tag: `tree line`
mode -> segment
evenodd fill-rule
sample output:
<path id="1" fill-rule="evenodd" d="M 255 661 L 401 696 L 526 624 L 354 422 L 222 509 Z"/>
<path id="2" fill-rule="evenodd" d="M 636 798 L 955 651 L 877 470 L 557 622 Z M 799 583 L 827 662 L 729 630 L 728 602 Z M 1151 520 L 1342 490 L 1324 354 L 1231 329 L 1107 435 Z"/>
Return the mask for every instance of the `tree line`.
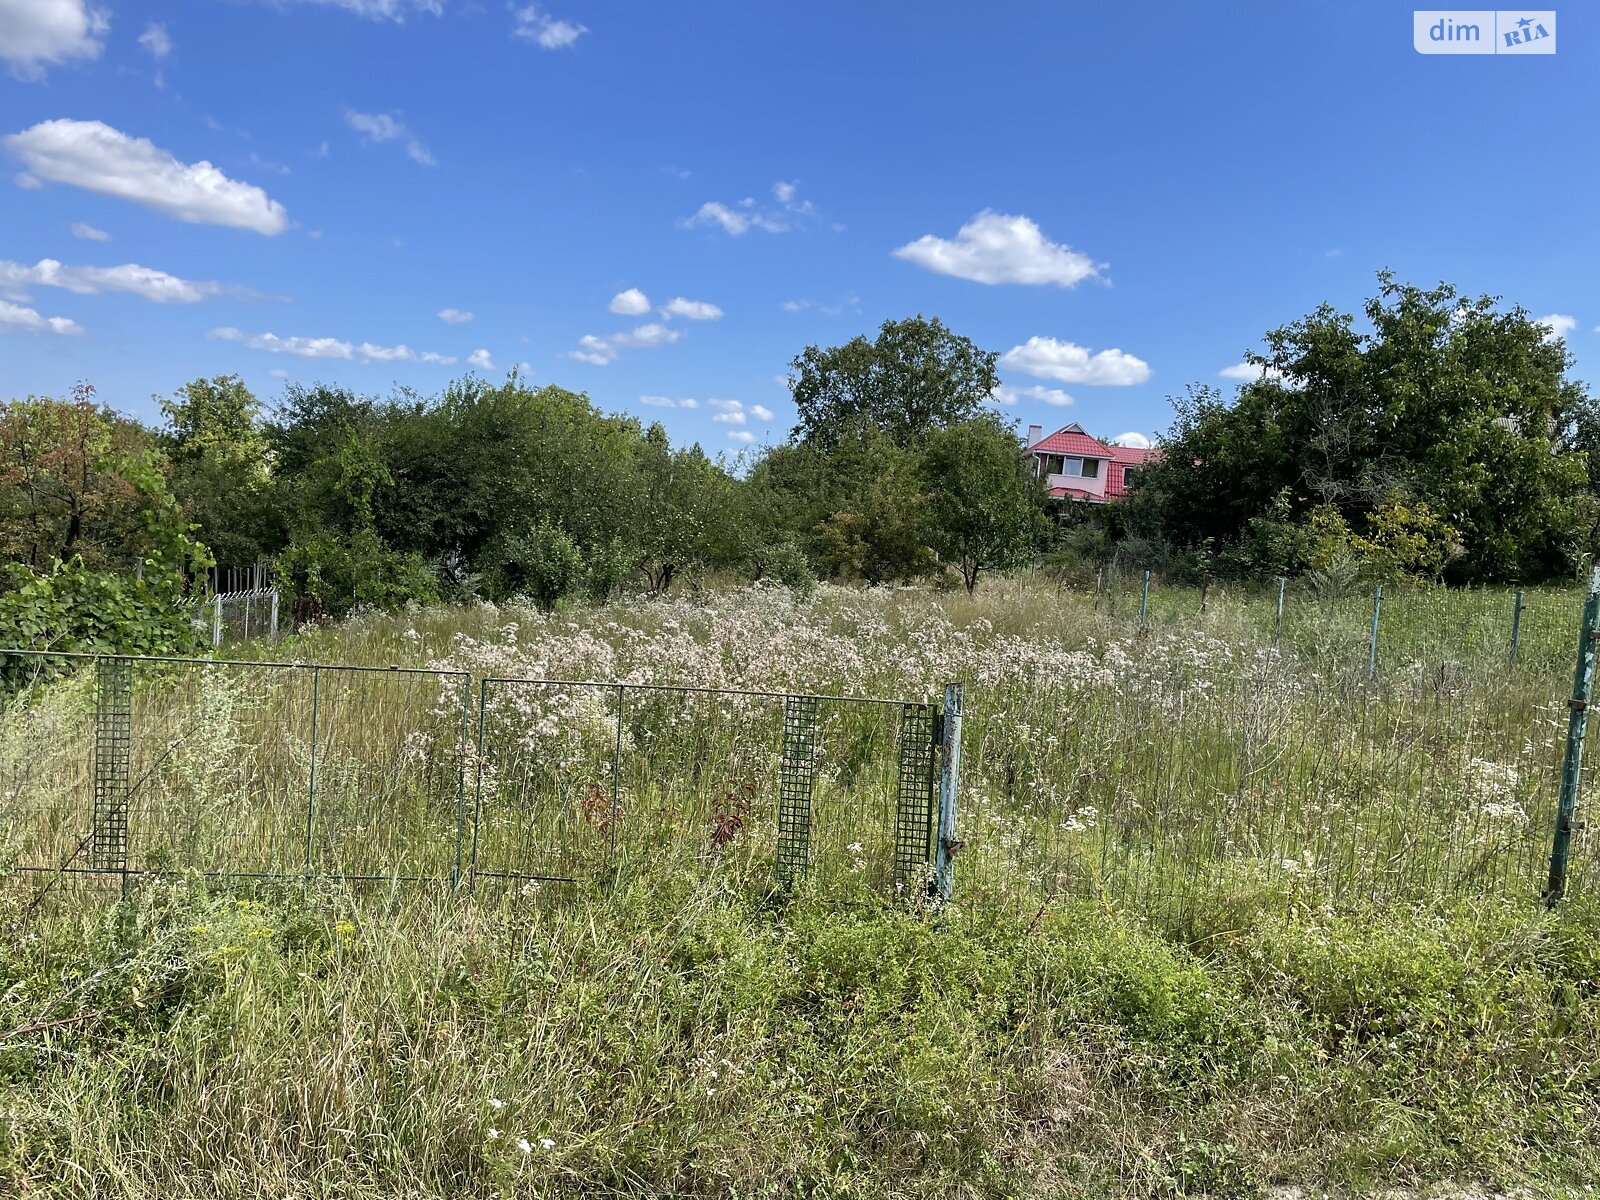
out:
<path id="1" fill-rule="evenodd" d="M 1269 333 L 1252 361 L 1262 374 L 1230 397 L 1203 385 L 1174 400 L 1174 420 L 1130 499 L 1106 505 L 1048 501 L 1010 422 L 994 409 L 998 357 L 931 318 L 886 321 L 874 338 L 803 350 L 790 365 L 797 424 L 785 442 L 737 462 L 671 443 L 661 424 L 600 412 L 584 394 L 511 376 L 497 384 L 469 375 L 431 398 L 403 389 L 381 398 L 330 385 L 290 386 L 269 410 L 236 376 L 194 379 L 161 403 L 161 422 L 145 425 L 102 404 L 86 384 L 64 399 L 32 397 L 0 405 L 0 643 L 155 651 L 190 649 L 197 634 L 186 613 L 206 566 L 269 562 L 305 617 L 422 602 L 524 596 L 549 609 L 576 595 L 600 601 L 628 589 L 661 594 L 719 573 L 808 589 L 817 578 L 880 584 L 948 576 L 974 590 L 983 576 L 1042 559 L 1068 575 L 1118 561 L 1178 575 L 1407 574 L 1463 583 L 1564 576 L 1596 546 L 1600 418 L 1562 343 L 1520 309 L 1380 278 L 1363 323 L 1328 306 Z"/>

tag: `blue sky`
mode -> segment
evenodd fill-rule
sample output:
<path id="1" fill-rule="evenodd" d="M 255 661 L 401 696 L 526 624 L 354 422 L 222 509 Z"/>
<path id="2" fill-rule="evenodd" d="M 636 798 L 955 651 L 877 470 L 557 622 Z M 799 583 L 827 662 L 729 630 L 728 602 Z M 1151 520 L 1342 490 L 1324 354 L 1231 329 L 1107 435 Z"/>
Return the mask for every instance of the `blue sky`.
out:
<path id="1" fill-rule="evenodd" d="M 1217 383 L 1265 331 L 1326 301 L 1354 310 L 1386 266 L 1404 279 L 1494 293 L 1559 322 L 1584 376 L 1600 337 L 1596 91 L 1600 30 L 1590 6 L 1559 10 L 1559 52 L 1543 56 L 1421 56 L 1412 47 L 1412 9 L 1385 3 L 960 4 L 483 2 L 443 0 L 0 1 L 0 395 L 62 394 L 83 378 L 112 406 L 149 419 L 158 396 L 199 374 L 239 373 L 270 404 L 288 380 L 433 393 L 470 368 L 497 379 L 515 365 L 718 451 L 783 439 L 794 418 L 782 375 L 807 342 L 838 343 L 889 318 L 927 313 L 1000 352 L 1008 411 L 1023 424 L 1079 421 L 1100 436 L 1165 428 L 1169 396 L 1191 381 Z"/>

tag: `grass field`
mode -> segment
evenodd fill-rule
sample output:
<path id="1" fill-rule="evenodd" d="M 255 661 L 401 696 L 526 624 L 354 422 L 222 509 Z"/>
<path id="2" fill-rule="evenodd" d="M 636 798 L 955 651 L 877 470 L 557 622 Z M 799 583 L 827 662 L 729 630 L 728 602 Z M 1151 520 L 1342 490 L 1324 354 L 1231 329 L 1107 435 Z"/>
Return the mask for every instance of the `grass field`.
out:
<path id="1" fill-rule="evenodd" d="M 1079 595 L 1037 579 L 991 582 L 976 595 L 824 589 L 806 602 L 769 588 L 567 611 L 440 609 L 362 618 L 241 654 L 422 670 L 333 674 L 221 667 L 143 668 L 135 684 L 133 858 L 142 869 L 125 902 L 83 879 L 14 874 L 6 883 L 0 956 L 0 1192 L 28 1195 L 472 1196 L 576 1194 L 889 1196 L 1258 1195 L 1280 1185 L 1358 1193 L 1380 1186 L 1491 1185 L 1570 1195 L 1600 1174 L 1600 949 L 1592 846 L 1579 836 L 1570 901 L 1553 915 L 1541 907 L 1580 596 L 1530 591 L 1515 666 L 1508 662 L 1511 592 L 1386 594 L 1374 678 L 1367 678 L 1371 597 L 1289 598 L 1280 637 L 1271 595 L 1155 590 L 1141 630 L 1137 587 Z M 967 685 L 956 903 L 936 910 L 893 873 L 896 708 L 839 704 L 820 710 L 811 878 L 781 898 L 773 887 L 781 700 L 484 682 L 531 678 L 931 700 L 953 679 Z M 0 717 L 5 862 L 61 863 L 83 842 L 93 684 L 87 674 L 38 691 Z M 397 877 L 447 875 L 462 860 L 484 869 L 473 899 Z M 579 879 L 572 885 L 499 880 L 492 868 Z"/>

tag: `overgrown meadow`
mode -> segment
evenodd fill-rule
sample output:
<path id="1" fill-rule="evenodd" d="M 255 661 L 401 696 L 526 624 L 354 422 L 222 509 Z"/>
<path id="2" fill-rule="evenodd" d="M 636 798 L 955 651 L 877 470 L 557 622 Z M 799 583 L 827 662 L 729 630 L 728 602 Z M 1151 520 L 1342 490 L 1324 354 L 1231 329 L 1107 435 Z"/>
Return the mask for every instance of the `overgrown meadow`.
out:
<path id="1" fill-rule="evenodd" d="M 16 1195 L 486 1196 L 523 1195 L 863 1196 L 1259 1195 L 1281 1185 L 1359 1193 L 1377 1187 L 1516 1185 L 1561 1195 L 1600 1175 L 1600 951 L 1592 845 L 1579 833 L 1569 900 L 1551 914 L 1542 904 L 1580 598 L 1558 590 L 1530 593 L 1510 663 L 1510 592 L 1403 591 L 1384 597 L 1376 667 L 1369 676 L 1371 596 L 1289 597 L 1280 631 L 1272 595 L 1156 590 L 1141 628 L 1138 588 L 1070 593 L 1042 579 L 992 581 L 973 598 L 934 591 L 752 588 L 543 613 L 531 607 L 428 608 L 352 619 L 235 656 L 419 669 L 348 674 L 292 668 L 144 667 L 136 681 L 129 890 L 81 876 L 19 871 L 7 878 L 0 969 L 0 1180 Z M 967 687 L 954 903 L 941 906 L 895 867 L 899 706 L 820 702 L 807 878 L 776 886 L 784 694 L 937 702 L 947 681 Z M 86 672 L 31 689 L 0 718 L 0 810 L 8 865 L 84 864 L 93 677 Z"/>

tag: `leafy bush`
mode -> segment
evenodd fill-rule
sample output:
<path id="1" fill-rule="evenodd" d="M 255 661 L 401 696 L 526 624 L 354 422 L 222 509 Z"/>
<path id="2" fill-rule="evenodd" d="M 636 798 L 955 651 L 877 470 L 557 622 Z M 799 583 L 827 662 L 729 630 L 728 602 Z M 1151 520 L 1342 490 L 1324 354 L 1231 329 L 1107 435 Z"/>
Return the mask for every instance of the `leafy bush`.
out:
<path id="1" fill-rule="evenodd" d="M 586 567 L 581 550 L 564 530 L 552 524 L 542 521 L 525 532 L 498 538 L 485 554 L 489 592 L 492 599 L 503 600 L 516 595 L 525 595 L 547 611 L 552 610 L 561 600 L 578 592 L 584 584 Z"/>
<path id="2" fill-rule="evenodd" d="M 191 602 L 182 593 L 181 578 L 153 569 L 148 576 L 136 577 L 115 572 L 90 570 L 76 557 L 68 564 L 57 564 L 49 574 L 34 576 L 14 564 L 5 568 L 10 588 L 0 594 L 0 647 L 87 653 L 181 655 L 200 652 L 204 639 Z M 5 660 L 0 690 L 7 690 L 36 672 L 37 661 Z"/>

